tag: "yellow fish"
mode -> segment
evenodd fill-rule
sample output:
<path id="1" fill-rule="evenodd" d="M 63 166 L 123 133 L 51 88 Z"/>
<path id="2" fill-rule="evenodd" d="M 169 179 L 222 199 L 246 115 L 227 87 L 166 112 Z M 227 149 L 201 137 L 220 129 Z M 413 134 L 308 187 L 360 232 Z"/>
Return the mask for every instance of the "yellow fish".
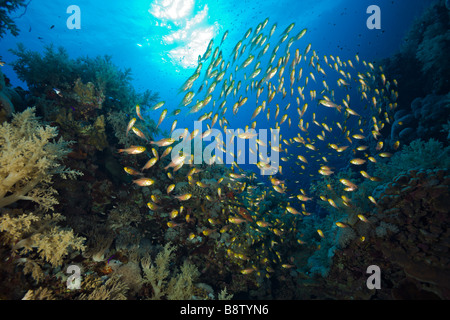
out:
<path id="1" fill-rule="evenodd" d="M 156 128 L 157 129 L 164 119 L 166 117 L 167 113 L 167 109 L 164 109 L 161 114 L 157 125 Z"/>
<path id="2" fill-rule="evenodd" d="M 118 149 L 119 154 L 120 153 L 124 152 L 128 154 L 138 154 L 143 153 L 146 149 L 145 147 L 141 146 L 132 146 L 132 147 L 124 149 Z"/>
<path id="3" fill-rule="evenodd" d="M 186 194 L 175 196 L 174 196 L 175 198 L 181 201 L 185 201 L 189 200 L 192 196 L 192 194 L 188 193 Z"/>
<path id="4" fill-rule="evenodd" d="M 350 164 L 351 163 L 355 165 L 361 165 L 367 162 L 366 161 L 366 160 L 358 158 L 357 158 L 350 160 Z"/>
<path id="5" fill-rule="evenodd" d="M 155 181 L 153 179 L 147 178 L 139 178 L 141 179 L 133 180 L 133 184 L 134 183 L 140 186 L 148 186 L 153 185 Z"/>

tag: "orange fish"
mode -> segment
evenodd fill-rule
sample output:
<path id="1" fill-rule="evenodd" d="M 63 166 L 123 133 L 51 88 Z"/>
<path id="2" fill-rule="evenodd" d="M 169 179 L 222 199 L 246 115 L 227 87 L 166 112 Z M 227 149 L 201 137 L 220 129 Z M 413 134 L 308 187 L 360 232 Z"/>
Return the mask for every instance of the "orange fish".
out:
<path id="1" fill-rule="evenodd" d="M 145 151 L 146 149 L 145 147 L 141 146 L 131 146 L 130 148 L 122 149 L 118 149 L 119 154 L 120 153 L 124 152 L 128 154 L 139 154 Z"/>

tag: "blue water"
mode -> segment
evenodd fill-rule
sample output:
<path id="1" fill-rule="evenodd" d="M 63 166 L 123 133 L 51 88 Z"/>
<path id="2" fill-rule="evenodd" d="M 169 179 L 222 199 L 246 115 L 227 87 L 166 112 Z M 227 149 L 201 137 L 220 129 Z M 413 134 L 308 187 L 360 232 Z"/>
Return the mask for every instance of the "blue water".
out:
<path id="1" fill-rule="evenodd" d="M 374 1 L 192 1 L 192 7 L 187 15 L 174 22 L 168 18 L 157 18 L 149 12 L 153 3 L 160 3 L 164 1 L 77 1 L 73 3 L 64 1 L 45 1 L 31 0 L 25 14 L 15 21 L 21 31 L 19 37 L 5 36 L 1 42 L 0 54 L 6 62 L 12 61 L 16 58 L 6 50 L 15 47 L 16 42 L 23 42 L 29 50 L 42 52 L 44 46 L 52 43 L 66 48 L 71 57 L 85 56 L 112 55 L 115 64 L 124 68 L 132 68 L 133 83 L 138 90 L 150 89 L 157 92 L 169 102 L 175 91 L 193 71 L 196 66 L 186 67 L 169 56 L 169 51 L 187 46 L 192 38 L 172 44 L 164 44 L 163 37 L 184 29 L 187 22 L 201 12 L 206 11 L 205 18 L 190 28 L 188 32 L 204 29 L 212 28 L 215 39 L 220 40 L 224 31 L 229 29 L 229 35 L 222 51 L 230 51 L 247 29 L 269 17 L 269 28 L 274 22 L 278 22 L 278 32 L 292 22 L 296 21 L 296 31 L 308 27 L 308 34 L 302 39 L 303 43 L 312 42 L 316 51 L 334 55 L 348 55 L 352 58 L 357 52 L 368 61 L 390 56 L 400 48 L 401 41 L 411 24 L 431 2 L 421 0 L 407 1 L 375 1 L 381 10 L 381 30 L 368 30 L 366 26 L 367 15 L 366 10 Z M 81 11 L 81 30 L 68 30 L 66 23 L 70 15 L 66 13 L 67 7 L 72 4 L 78 5 Z M 2 69 L 15 85 L 21 84 L 7 65 Z M 204 50 L 210 40 L 205 38 L 203 45 Z M 23 12 L 17 12 L 12 16 L 18 16 Z M 184 57 L 190 61 L 193 57 Z"/>
<path id="2" fill-rule="evenodd" d="M 0 55 L 6 63 L 2 70 L 14 86 L 27 87 L 17 77 L 8 63 L 17 59 L 7 49 L 16 47 L 16 43 L 22 42 L 28 50 L 43 52 L 45 46 L 51 44 L 64 47 L 72 58 L 83 56 L 111 55 L 113 63 L 123 69 L 132 68 L 132 83 L 138 92 L 142 92 L 148 89 L 158 93 L 169 113 L 178 108 L 184 93 L 177 94 L 179 88 L 194 71 L 197 65 L 197 56 L 203 54 L 211 38 L 215 39 L 215 45 L 219 44 L 225 31 L 229 33 L 221 48 L 225 60 L 229 60 L 234 46 L 248 29 L 269 18 L 266 33 L 274 23 L 278 24 L 274 37 L 279 35 L 291 22 L 295 22 L 294 35 L 304 28 L 308 29 L 306 35 L 291 47 L 292 55 L 297 47 L 302 54 L 307 44 L 311 43 L 318 56 L 329 55 L 338 56 L 344 61 L 354 58 L 356 53 L 366 61 L 375 61 L 391 56 L 401 48 L 403 38 L 413 22 L 432 1 L 376 1 L 381 11 L 381 29 L 367 29 L 366 22 L 369 16 L 366 11 L 373 1 L 212 1 L 165 1 L 161 0 L 147 1 L 129 1 L 124 3 L 105 1 L 79 1 L 72 3 L 58 1 L 53 2 L 33 0 L 28 3 L 25 14 L 23 9 L 15 13 L 16 23 L 21 31 L 18 37 L 8 35 L 2 39 Z M 247 105 L 239 110 L 239 117 L 227 117 L 231 129 L 243 128 L 247 125 L 257 104 L 254 93 L 249 95 Z M 289 117 L 295 119 L 297 115 L 295 99 L 281 99 L 278 95 L 272 102 L 272 115 L 277 103 L 280 107 L 279 121 L 286 106 L 290 103 Z M 316 174 L 317 168 L 310 166 L 302 177 L 286 181 L 289 188 L 306 187 L 310 182 L 308 174 Z M 80 8 L 80 29 L 68 29 L 67 22 L 72 12 L 65 12 L 73 3 Z M 176 127 L 194 129 L 192 124 L 202 113 L 187 116 L 183 111 Z M 268 122 L 263 111 L 258 118 L 258 129 L 272 127 L 274 123 L 273 117 Z M 282 132 L 282 138 L 289 139 L 297 135 L 295 122 L 288 130 Z M 307 99 L 309 90 L 321 91 L 321 78 L 315 84 L 311 81 L 304 93 Z M 292 158 L 284 169 L 286 176 L 298 172 Z M 321 110 L 321 117 L 331 123 L 334 114 L 328 110 Z M 159 128 L 169 131 L 173 120 L 165 120 Z M 263 67 L 270 57 L 272 46 L 261 60 Z M 327 77 L 328 84 L 333 84 L 338 78 L 332 74 Z M 156 111 L 150 114 L 156 122 L 161 111 Z M 311 136 L 319 135 L 320 131 L 312 126 Z M 241 168 L 254 170 L 255 166 L 243 164 Z M 230 95 L 227 105 L 229 110 L 234 102 Z M 215 89 L 214 99 L 218 97 L 220 90 Z M 312 71 L 305 66 L 304 75 Z M 267 97 L 265 91 L 258 103 Z M 236 81 L 244 79 L 242 73 Z M 340 92 L 343 98 L 347 92 Z M 301 180 L 300 185 L 294 182 Z"/>
<path id="3" fill-rule="evenodd" d="M 251 1 L 247 0 L 211 1 L 189 0 L 117 1 L 96 1 L 78 0 L 74 2 L 30 0 L 26 9 L 20 9 L 12 15 L 20 31 L 17 38 L 9 34 L 0 40 L 0 58 L 6 63 L 1 69 L 13 86 L 27 87 L 16 76 L 10 64 L 18 58 L 7 50 L 15 47 L 22 42 L 28 50 L 43 53 L 46 45 L 64 46 L 71 58 L 111 55 L 113 63 L 124 70 L 130 68 L 132 72 L 132 84 L 138 92 L 150 90 L 159 94 L 159 101 L 164 101 L 169 114 L 179 108 L 183 110 L 178 117 L 178 128 L 194 129 L 193 122 L 205 112 L 209 112 L 214 101 L 221 102 L 219 96 L 222 83 L 218 84 L 209 107 L 195 114 L 188 114 L 188 107 L 181 107 L 180 102 L 186 92 L 179 93 L 180 86 L 195 72 L 199 55 L 203 55 L 211 39 L 214 39 L 214 47 L 218 46 L 225 32 L 229 32 L 227 38 L 220 47 L 225 61 L 230 61 L 233 48 L 250 27 L 254 33 L 257 24 L 269 17 L 264 33 L 268 33 L 273 24 L 277 22 L 277 29 L 271 40 L 270 50 L 259 60 L 264 73 L 274 44 L 288 25 L 295 21 L 295 26 L 289 36 L 295 35 L 306 27 L 306 35 L 292 44 L 290 51 L 292 60 L 296 48 L 302 54 L 309 43 L 319 57 L 338 57 L 343 61 L 355 60 L 355 54 L 366 62 L 376 62 L 392 56 L 401 49 L 404 38 L 413 23 L 433 1 L 429 0 L 397 1 L 339 0 Z M 359 112 L 365 112 L 355 85 L 340 89 L 336 84 L 340 76 L 327 66 L 327 76 L 323 77 L 314 71 L 317 81 L 310 80 L 304 91 L 305 101 L 309 106 L 304 118 L 310 125 L 308 134 L 314 141 L 321 154 L 304 149 L 291 148 L 288 155 L 281 152 L 280 157 L 288 156 L 289 160 L 283 163 L 283 172 L 276 177 L 285 181 L 289 196 L 299 194 L 299 189 L 307 190 L 312 180 L 321 178 L 317 172 L 320 166 L 316 160 L 324 155 L 328 158 L 327 165 L 339 170 L 349 166 L 350 152 L 343 157 L 339 154 L 331 154 L 328 147 L 330 143 L 346 143 L 343 131 L 355 133 L 360 128 L 368 129 L 365 133 L 370 134 L 367 123 L 358 123 L 358 118 L 343 119 L 343 114 L 329 108 L 319 107 L 317 102 L 310 98 L 310 90 L 316 90 L 318 99 L 324 79 L 336 93 L 335 100 L 340 102 L 348 95 L 353 103 L 352 107 Z M 267 88 L 257 102 L 254 89 L 251 93 L 245 93 L 244 71 L 234 72 L 234 68 L 247 57 L 248 53 L 228 69 L 226 78 L 232 74 L 237 83 L 241 79 L 243 87 L 234 99 L 231 94 L 227 99 L 229 129 L 244 128 L 252 122 L 251 118 L 255 108 L 267 99 Z M 271 110 L 270 120 L 266 119 L 266 112 L 261 112 L 257 119 L 257 129 L 270 129 L 286 113 L 292 121 L 290 128 L 285 122 L 281 127 L 282 139 L 291 140 L 300 132 L 297 126 L 299 121 L 297 100 L 288 93 L 285 99 L 279 93 L 268 106 Z M 381 9 L 381 29 L 368 29 L 366 22 L 370 15 L 365 10 L 374 3 Z M 70 29 L 67 24 L 72 12 L 67 12 L 69 5 L 76 5 L 80 10 L 80 29 Z M 341 132 L 326 133 L 322 127 L 312 124 L 312 119 L 317 116 L 318 123 L 327 123 L 330 127 L 338 121 L 348 127 Z M 234 117 L 231 109 L 240 96 L 249 99 Z M 300 82 L 315 69 L 309 63 L 310 52 L 307 61 L 302 61 L 303 77 Z M 146 109 L 142 111 L 157 122 L 162 109 L 155 111 Z M 302 169 L 297 156 L 305 154 L 310 161 L 306 169 Z M 174 118 L 170 116 L 159 127 L 168 133 Z M 284 54 L 286 41 L 280 48 L 274 63 Z M 289 72 L 287 67 L 284 76 L 286 81 L 285 88 L 289 87 Z M 319 210 L 318 206 L 307 203 L 307 211 Z M 243 164 L 241 168 L 256 171 L 254 165 Z M 279 105 L 280 111 L 278 118 L 274 120 L 275 105 Z M 326 141 L 318 141 L 315 137 L 321 134 L 327 135 Z M 193 100 L 202 99 L 205 95 L 206 87 Z M 353 80 L 361 69 L 361 63 L 354 71 Z M 203 65 L 201 80 L 209 61 Z M 270 182 L 265 178 L 260 180 L 270 187 Z M 302 204 L 295 199 L 291 201 L 298 207 Z M 246 72 L 254 67 L 256 58 Z M 256 56 L 261 48 L 251 52 Z M 193 90 L 198 91 L 199 80 Z M 318 217 L 323 218 L 322 212 L 317 212 Z M 162 134 L 158 138 L 168 138 Z"/>

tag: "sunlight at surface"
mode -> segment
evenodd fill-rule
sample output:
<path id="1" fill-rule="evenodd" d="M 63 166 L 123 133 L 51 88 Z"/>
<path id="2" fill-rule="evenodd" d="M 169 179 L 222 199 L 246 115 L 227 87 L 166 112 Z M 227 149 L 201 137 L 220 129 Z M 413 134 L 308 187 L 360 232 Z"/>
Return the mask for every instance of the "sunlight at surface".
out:
<path id="1" fill-rule="evenodd" d="M 159 20 L 155 25 L 171 30 L 169 34 L 162 36 L 162 41 L 164 45 L 178 45 L 167 53 L 172 62 L 185 68 L 196 67 L 198 60 L 198 56 L 204 53 L 211 38 L 215 36 L 216 31 L 218 30 L 217 25 L 208 25 L 206 21 L 209 9 L 206 4 L 199 12 L 192 16 L 195 4 L 193 0 L 155 0 L 151 5 L 149 12 L 153 17 Z M 173 23 L 177 28 L 172 28 L 166 22 Z"/>
<path id="2" fill-rule="evenodd" d="M 174 21 L 178 20 L 184 17 L 189 14 L 192 9 L 194 4 L 194 0 L 156 0 L 151 5 L 150 13 L 157 18 L 162 19 L 168 19 Z"/>

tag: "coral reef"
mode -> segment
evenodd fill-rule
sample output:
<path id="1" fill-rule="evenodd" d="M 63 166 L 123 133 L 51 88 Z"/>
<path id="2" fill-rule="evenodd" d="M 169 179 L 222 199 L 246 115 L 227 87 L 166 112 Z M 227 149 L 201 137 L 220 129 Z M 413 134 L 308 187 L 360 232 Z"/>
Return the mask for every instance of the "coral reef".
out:
<path id="1" fill-rule="evenodd" d="M 391 141 L 401 140 L 404 143 L 408 143 L 415 139 L 420 138 L 426 140 L 435 137 L 439 137 L 439 133 L 445 124 L 447 119 L 447 115 L 450 111 L 450 93 L 445 95 L 439 96 L 431 94 L 423 98 L 418 98 L 414 99 L 411 105 L 411 113 L 407 113 L 406 109 L 401 109 L 395 113 L 395 121 L 392 126 L 391 131 Z M 442 135 L 441 141 L 445 141 L 445 135 Z"/>
<path id="2" fill-rule="evenodd" d="M 55 196 L 57 192 L 50 184 L 53 176 L 57 175 L 63 178 L 74 178 L 82 172 L 67 168 L 59 162 L 71 151 L 68 147 L 71 143 L 61 139 L 54 141 L 58 134 L 56 127 L 42 126 L 35 114 L 35 108 L 29 108 L 22 113 L 18 113 L 14 115 L 11 123 L 5 122 L 0 127 L 0 208 L 4 207 L 20 200 L 34 201 L 46 210 L 51 209 L 58 202 Z"/>
<path id="3" fill-rule="evenodd" d="M 420 138 L 426 140 L 433 137 L 445 143 L 445 137 L 440 133 L 441 127 L 446 122 L 449 106 L 450 83 L 448 79 L 450 72 L 450 64 L 444 53 L 450 51 L 450 11 L 446 9 L 444 0 L 440 0 L 433 3 L 420 18 L 416 20 L 405 39 L 402 49 L 392 57 L 383 60 L 384 68 L 387 75 L 398 80 L 400 95 L 398 101 L 398 107 L 395 111 L 395 121 L 391 128 L 391 144 L 398 140 L 405 144 L 415 139 Z"/>
<path id="4" fill-rule="evenodd" d="M 391 182 L 383 184 L 378 205 L 369 218 L 371 227 L 364 240 L 351 243 L 349 247 L 343 250 L 336 251 L 325 290 L 341 296 L 347 296 L 361 299 L 449 299 L 450 279 L 447 271 L 450 260 L 448 246 L 449 232 L 447 228 L 449 221 L 447 200 L 450 194 L 449 184 L 450 178 L 448 169 L 416 169 L 402 173 L 393 178 Z M 365 267 L 375 264 L 381 268 L 383 274 L 382 281 L 382 290 L 371 292 L 361 287 L 360 279 L 364 279 Z"/>
<path id="5" fill-rule="evenodd" d="M 448 212 L 448 198 L 450 194 L 450 172 L 446 169 L 422 170 L 409 170 L 407 174 L 402 174 L 396 177 L 393 182 L 387 185 L 378 203 L 377 218 L 381 221 L 394 226 L 398 232 L 392 232 L 392 228 L 388 230 L 389 241 L 380 242 L 380 249 L 386 258 L 403 269 L 406 277 L 416 280 L 421 289 L 432 292 L 444 299 L 448 299 L 450 291 L 450 277 L 448 273 L 448 266 L 450 262 L 450 256 L 448 248 L 448 240 L 450 236 L 450 230 L 446 227 L 450 222 Z"/>
<path id="6" fill-rule="evenodd" d="M 169 264 L 172 258 L 172 253 L 176 248 L 169 243 L 167 243 L 161 252 L 156 257 L 154 265 L 149 255 L 141 260 L 141 264 L 144 274 L 144 282 L 150 284 L 153 291 L 150 299 L 157 300 L 164 298 L 171 300 L 182 300 L 191 299 L 194 291 L 193 284 L 199 274 L 195 266 L 186 262 L 182 266 L 179 273 L 174 275 L 171 275 Z"/>
<path id="7" fill-rule="evenodd" d="M 9 31 L 13 36 L 17 36 L 20 31 L 10 16 L 12 12 L 14 12 L 20 8 L 26 7 L 25 0 L 13 0 L 9 1 L 3 1 L 0 5 L 0 39 Z"/>
<path id="8" fill-rule="evenodd" d="M 374 169 L 375 175 L 386 181 L 388 181 L 398 174 L 414 168 L 419 169 L 450 168 L 450 147 L 444 147 L 443 143 L 433 139 L 426 141 L 418 140 L 412 141 L 409 145 L 403 147 L 401 151 L 394 154 L 393 157 L 384 161 L 378 161 Z"/>
<path id="9" fill-rule="evenodd" d="M 6 117 L 9 117 L 15 110 L 13 105 L 11 101 L 11 91 L 9 90 L 8 89 L 6 85 L 4 76 L 2 72 L 0 70 L 0 110 L 4 112 Z"/>
<path id="10" fill-rule="evenodd" d="M 316 68 L 309 75 L 329 76 L 319 65 L 340 72 L 338 85 L 346 90 L 334 90 L 324 81 L 321 104 L 327 108 L 310 116 L 305 106 L 300 110 L 301 92 L 297 98 L 300 130 L 295 138 L 285 137 L 277 147 L 283 152 L 278 174 L 264 179 L 234 163 L 230 167 L 222 164 L 194 164 L 193 157 L 175 166 L 170 139 L 156 140 L 170 135 L 157 129 L 150 106 L 158 97 L 150 91 L 138 94 L 131 85 L 131 71 L 114 65 L 110 56 L 72 59 L 66 50 L 47 45 L 43 53 L 26 50 L 22 44 L 12 51 L 18 58 L 13 67 L 20 79 L 27 82 L 29 90 L 24 97 L 27 104 L 36 107 L 15 115 L 11 87 L 0 82 L 0 99 L 4 116 L 14 114 L 13 119 L 0 126 L 0 279 L 0 298 L 108 300 L 125 299 L 292 299 L 399 299 L 413 297 L 449 298 L 448 212 L 450 149 L 447 145 L 449 96 L 443 78 L 448 63 L 440 61 L 447 46 L 446 14 L 435 11 L 443 5 L 441 0 L 422 18 L 423 30 L 414 27 L 410 42 L 396 57 L 387 61 L 386 73 L 401 82 L 387 80 L 383 66 L 359 59 L 343 61 L 330 55 L 323 59 L 314 53 L 308 67 Z M 217 65 L 211 62 L 205 76 L 195 73 L 197 96 L 208 81 L 213 91 L 218 82 L 223 81 L 222 98 L 237 96 L 241 85 L 260 94 L 267 78 L 250 84 L 239 79 L 240 68 L 235 69 L 233 76 L 217 79 L 226 64 L 217 46 Z M 382 291 L 369 291 L 365 285 L 367 266 L 374 264 L 382 269 Z M 216 110 L 219 100 L 215 100 L 212 109 L 200 117 L 209 128 L 231 126 Z M 83 271 L 80 289 L 67 284 L 67 267 L 75 264 Z M 425 77 L 435 88 L 419 88 L 410 96 L 407 91 L 416 89 L 417 83 L 408 81 L 407 77 Z M 281 57 L 278 63 L 280 87 L 276 90 L 270 85 L 267 94 L 288 93 L 283 86 Z M 327 96 L 342 100 L 346 108 L 331 108 Z M 292 124 L 287 111 L 275 127 Z M 291 72 L 304 60 L 299 56 L 292 61 Z M 235 101 L 233 115 L 245 100 Z M 76 181 L 65 181 L 81 173 L 85 174 Z M 263 158 L 256 167 L 266 167 Z M 299 173 L 298 182 L 290 176 Z M 263 141 L 258 141 L 260 156 Z M 226 139 L 227 147 L 235 141 Z M 278 150 L 271 140 L 271 150 Z M 414 68 L 404 62 L 417 63 Z"/>
<path id="11" fill-rule="evenodd" d="M 46 46 L 43 54 L 26 49 L 23 44 L 18 44 L 17 48 L 9 50 L 17 56 L 18 60 L 14 61 L 12 65 L 19 78 L 26 83 L 35 96 L 46 95 L 47 98 L 60 100 L 69 107 L 75 103 L 78 103 L 74 107 L 75 111 L 80 108 L 79 113 L 86 113 L 84 109 L 100 109 L 100 107 L 110 110 L 128 110 L 138 104 L 148 106 L 157 99 L 158 95 L 148 90 L 143 93 L 137 93 L 131 84 L 131 70 L 127 69 L 123 71 L 113 64 L 111 56 L 99 56 L 95 58 L 83 57 L 71 59 L 66 51 L 62 46 L 55 49 L 53 45 Z"/>
<path id="12" fill-rule="evenodd" d="M 450 72 L 450 65 L 445 56 L 445 52 L 448 52 L 450 44 L 450 32 L 449 34 L 450 14 L 445 5 L 445 0 L 440 0 L 434 2 L 425 12 L 423 15 L 416 20 L 406 36 L 401 50 L 394 56 L 383 61 L 386 67 L 385 70 L 389 76 L 396 77 L 399 82 L 399 91 L 404 92 L 403 97 L 399 97 L 399 104 L 404 105 L 409 105 L 415 97 L 422 97 L 429 93 L 438 95 L 447 94 L 450 90 L 450 84 L 447 76 Z M 417 81 L 418 77 L 422 81 Z"/>
<path id="13" fill-rule="evenodd" d="M 129 288 L 127 286 L 123 281 L 122 283 L 120 276 L 114 276 L 109 278 L 105 283 L 100 286 L 95 286 L 93 291 L 88 294 L 83 293 L 76 299 L 81 300 L 126 300 L 127 297 L 126 294 Z"/>
<path id="14" fill-rule="evenodd" d="M 4 212 L 0 218 L 0 230 L 1 242 L 10 247 L 16 256 L 15 259 L 17 263 L 24 265 L 24 272 L 31 274 L 32 278 L 39 282 L 43 280 L 45 276 L 44 270 L 45 263 L 49 263 L 52 267 L 57 267 L 62 265 L 63 261 L 67 256 L 71 252 L 85 249 L 84 242 L 85 238 L 74 235 L 73 230 L 62 228 L 56 224 L 64 219 L 64 217 L 56 213 L 46 215 L 30 213 L 28 214 L 20 213 L 20 210 Z"/>

